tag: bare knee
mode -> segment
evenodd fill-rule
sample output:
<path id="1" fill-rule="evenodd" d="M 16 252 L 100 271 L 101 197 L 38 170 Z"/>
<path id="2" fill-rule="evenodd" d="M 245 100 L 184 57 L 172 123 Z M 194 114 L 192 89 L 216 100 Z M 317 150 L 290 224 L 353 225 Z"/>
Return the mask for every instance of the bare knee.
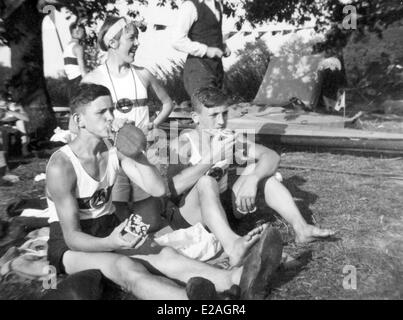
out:
<path id="1" fill-rule="evenodd" d="M 271 177 L 267 179 L 264 188 L 265 186 L 265 190 L 277 187 L 277 186 L 282 183 L 274 176 L 271 176 Z"/>
<path id="2" fill-rule="evenodd" d="M 198 181 L 196 185 L 197 188 L 199 192 L 213 191 L 218 191 L 218 185 L 217 181 L 213 178 L 209 176 L 202 176 Z"/>
<path id="3" fill-rule="evenodd" d="M 148 273 L 147 269 L 140 263 L 135 261 L 130 258 L 125 256 L 120 256 L 122 257 L 117 258 L 114 265 L 115 269 L 116 282 L 120 285 L 127 289 L 127 288 L 131 288 L 136 285 L 137 280 L 144 275 Z"/>

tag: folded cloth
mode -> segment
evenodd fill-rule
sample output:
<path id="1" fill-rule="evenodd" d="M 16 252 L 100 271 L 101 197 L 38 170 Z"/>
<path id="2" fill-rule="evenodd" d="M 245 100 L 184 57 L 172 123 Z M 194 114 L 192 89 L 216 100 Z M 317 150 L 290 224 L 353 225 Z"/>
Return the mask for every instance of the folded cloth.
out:
<path id="1" fill-rule="evenodd" d="M 28 208 L 35 209 L 46 209 L 47 207 L 47 203 L 46 198 L 41 199 L 35 198 L 17 198 L 7 204 L 6 212 L 9 217 L 13 217 L 18 216 L 23 212 L 23 210 Z"/>
<path id="2" fill-rule="evenodd" d="M 47 249 L 48 247 L 47 242 L 49 238 L 49 235 L 45 236 L 43 236 L 31 239 L 30 239 L 24 243 L 24 244 L 19 247 L 20 252 L 31 253 L 29 254 L 35 255 L 41 257 L 46 257 L 47 255 Z"/>
<path id="3" fill-rule="evenodd" d="M 40 173 L 42 174 L 39 174 L 34 177 L 34 181 L 37 182 L 44 180 L 46 180 L 46 174 L 44 173 Z"/>
<path id="4" fill-rule="evenodd" d="M 41 227 L 43 228 L 36 229 L 30 232 L 26 237 L 30 239 L 33 239 L 41 237 L 49 237 L 50 228 L 48 227 Z"/>
<path id="5" fill-rule="evenodd" d="M 17 183 L 16 182 L 20 181 L 19 177 L 15 175 L 9 174 L 7 174 L 2 177 L 3 180 L 13 183 Z"/>
<path id="6" fill-rule="evenodd" d="M 1 267 L 0 272 L 0 276 L 5 279 L 6 279 L 13 275 L 17 276 L 23 279 L 34 280 L 43 280 L 48 279 L 49 275 L 49 263 L 47 257 L 39 256 L 30 253 L 26 253 L 19 256 L 8 262 Z"/>
<path id="7" fill-rule="evenodd" d="M 16 250 L 15 247 L 9 249 L 1 259 L 3 261 L 0 267 L 0 277 L 5 278 L 14 275 L 24 279 L 35 280 L 41 280 L 48 279 L 49 275 L 49 263 L 47 259 L 47 244 L 48 236 L 44 236 L 33 239 L 30 239 Z"/>
<path id="8" fill-rule="evenodd" d="M 217 255 L 222 249 L 222 247 L 220 243 L 212 233 L 207 232 L 200 222 L 192 227 L 177 230 L 154 239 L 159 245 L 172 247 L 184 255 L 201 261 L 206 261 Z"/>
<path id="9" fill-rule="evenodd" d="M 50 139 L 50 141 L 55 142 L 62 142 L 66 144 L 72 141 L 77 136 L 68 130 L 64 130 L 59 127 L 58 126 L 55 130 L 54 128 L 54 134 Z"/>
<path id="10" fill-rule="evenodd" d="M 42 210 L 40 209 L 35 209 L 27 208 L 29 209 L 24 209 L 21 214 L 21 217 L 28 217 L 45 218 L 49 218 L 50 216 L 48 209 L 48 208 Z"/>

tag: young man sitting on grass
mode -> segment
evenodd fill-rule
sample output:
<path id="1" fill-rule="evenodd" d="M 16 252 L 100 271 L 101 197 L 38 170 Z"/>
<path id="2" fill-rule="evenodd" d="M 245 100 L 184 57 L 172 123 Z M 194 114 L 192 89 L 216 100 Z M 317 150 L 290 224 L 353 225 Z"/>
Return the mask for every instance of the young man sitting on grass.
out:
<path id="1" fill-rule="evenodd" d="M 239 218 L 256 210 L 256 197 L 263 197 L 267 206 L 275 210 L 294 228 L 297 243 L 304 243 L 334 235 L 333 231 L 307 224 L 294 202 L 292 196 L 282 183 L 276 179 L 275 174 L 278 168 L 280 158 L 278 154 L 270 149 L 247 140 L 243 136 L 239 137 L 225 129 L 227 120 L 228 108 L 230 102 L 228 98 L 220 89 L 213 87 L 208 87 L 198 90 L 192 97 L 193 109 L 192 116 L 196 129 L 182 133 L 178 139 L 171 144 L 171 158 L 168 173 L 168 183 L 172 199 L 176 200 L 179 209 L 166 211 L 167 218 L 173 228 L 185 228 L 200 222 L 207 226 L 212 233 L 218 238 L 229 257 L 231 265 L 237 266 L 242 264 L 252 243 L 246 238 L 237 235 L 230 227 L 226 212 Z M 245 167 L 231 189 L 228 188 L 228 176 L 227 172 L 230 164 L 244 163 L 248 160 L 255 162 Z M 176 153 L 177 157 L 172 158 Z"/>
<path id="2" fill-rule="evenodd" d="M 150 164 L 144 155 L 144 150 L 135 156 L 129 157 L 110 145 L 107 138 L 122 127 L 122 121 L 116 121 L 112 114 L 113 106 L 109 90 L 103 86 L 92 84 L 81 84 L 75 92 L 71 102 L 73 119 L 78 129 L 77 138 L 54 153 L 48 163 L 46 174 L 48 204 L 50 213 L 50 234 L 48 252 L 49 263 L 56 268 L 57 272 L 71 274 L 92 269 L 99 269 L 104 276 L 141 299 L 183 299 L 204 297 L 210 299 L 216 298 L 216 291 L 223 292 L 236 285 L 240 286 L 245 298 L 254 297 L 255 283 L 262 284 L 270 276 L 274 269 L 270 256 L 256 266 L 255 259 L 250 259 L 243 267 L 223 270 L 181 255 L 171 248 L 153 246 L 141 236 L 126 239 L 120 234 L 126 222 L 121 223 L 115 215 L 111 197 L 111 190 L 115 182 L 118 171 L 123 170 L 127 176 L 154 197 L 160 197 L 166 192 L 163 180 L 156 168 Z M 260 227 L 250 236 L 256 244 L 251 252 L 251 257 L 260 256 L 275 239 L 269 228 Z M 135 253 L 134 259 L 115 252 L 131 248 L 131 257 Z M 155 275 L 148 270 L 145 265 L 165 276 Z M 187 284 L 185 288 L 169 279 L 174 279 Z"/>

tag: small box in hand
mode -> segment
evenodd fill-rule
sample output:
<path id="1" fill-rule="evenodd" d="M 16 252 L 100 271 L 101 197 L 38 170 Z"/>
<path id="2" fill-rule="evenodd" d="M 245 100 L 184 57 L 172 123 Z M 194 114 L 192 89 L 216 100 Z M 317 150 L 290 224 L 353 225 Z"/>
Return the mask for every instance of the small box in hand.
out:
<path id="1" fill-rule="evenodd" d="M 139 237 L 143 238 L 147 237 L 148 230 L 150 226 L 150 225 L 146 224 L 142 221 L 142 217 L 138 215 L 132 214 L 127 221 L 127 222 L 124 228 L 121 232 L 122 237 L 127 241 L 129 242 Z"/>

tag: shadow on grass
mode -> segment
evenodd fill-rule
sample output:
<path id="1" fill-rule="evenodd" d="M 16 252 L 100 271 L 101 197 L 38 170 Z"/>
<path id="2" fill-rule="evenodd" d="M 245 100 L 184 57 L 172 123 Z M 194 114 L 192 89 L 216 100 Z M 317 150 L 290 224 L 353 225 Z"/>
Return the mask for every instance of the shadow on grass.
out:
<path id="1" fill-rule="evenodd" d="M 259 223 L 263 223 L 268 222 L 275 226 L 278 226 L 282 229 L 284 225 L 288 229 L 287 225 L 282 217 L 272 209 L 268 207 L 265 201 L 263 193 L 259 193 L 256 202 L 258 210 L 255 213 L 246 215 L 238 220 L 232 217 L 228 217 L 231 226 L 238 234 L 243 235 L 250 231 L 252 229 Z M 282 182 L 290 192 L 294 200 L 304 219 L 310 224 L 315 224 L 315 221 L 313 213 L 309 207 L 316 202 L 318 198 L 316 194 L 300 189 L 306 183 L 306 179 L 300 176 L 296 175 L 286 179 Z M 232 177 L 231 180 L 235 181 L 237 177 Z M 224 209 L 228 212 L 228 208 Z"/>
<path id="2" fill-rule="evenodd" d="M 310 224 L 315 224 L 315 220 L 313 216 L 313 212 L 310 209 L 310 205 L 314 204 L 317 201 L 318 197 L 316 194 L 301 189 L 300 187 L 304 185 L 307 181 L 306 179 L 297 175 L 296 175 L 284 180 L 283 183 L 287 188 L 290 192 L 294 199 L 296 199 L 296 204 L 302 215 L 305 220 Z"/>

